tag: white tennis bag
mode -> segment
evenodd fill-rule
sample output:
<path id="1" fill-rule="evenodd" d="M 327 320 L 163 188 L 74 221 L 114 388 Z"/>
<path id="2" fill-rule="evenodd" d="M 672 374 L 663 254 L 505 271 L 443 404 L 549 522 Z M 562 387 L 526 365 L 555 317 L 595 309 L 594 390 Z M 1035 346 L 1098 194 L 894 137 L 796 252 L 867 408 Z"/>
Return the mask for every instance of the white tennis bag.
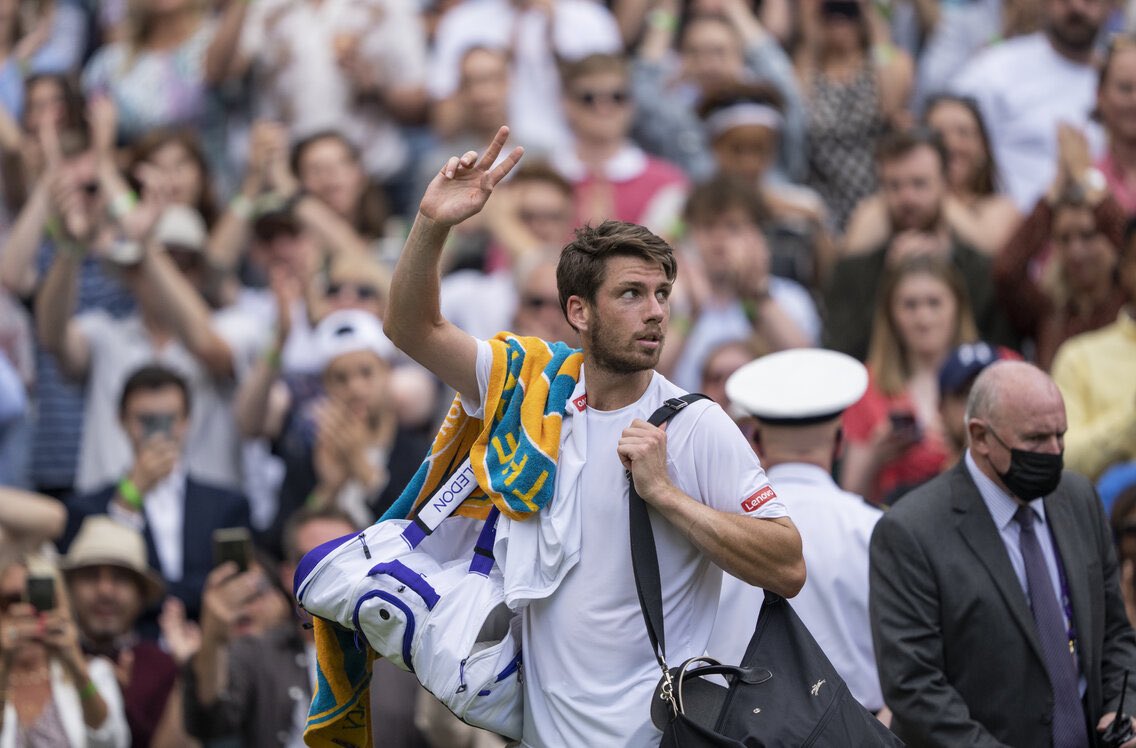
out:
<path id="1" fill-rule="evenodd" d="M 486 521 L 449 516 L 477 485 L 469 461 L 428 500 L 413 520 L 384 520 L 355 535 L 343 538 L 311 551 L 300 566 L 295 593 L 300 604 L 312 614 L 352 630 L 379 654 L 404 670 L 414 672 L 422 684 L 464 722 L 512 738 L 521 738 L 523 716 L 520 617 L 505 605 L 502 574 L 492 555 L 499 513 L 495 506 Z"/>

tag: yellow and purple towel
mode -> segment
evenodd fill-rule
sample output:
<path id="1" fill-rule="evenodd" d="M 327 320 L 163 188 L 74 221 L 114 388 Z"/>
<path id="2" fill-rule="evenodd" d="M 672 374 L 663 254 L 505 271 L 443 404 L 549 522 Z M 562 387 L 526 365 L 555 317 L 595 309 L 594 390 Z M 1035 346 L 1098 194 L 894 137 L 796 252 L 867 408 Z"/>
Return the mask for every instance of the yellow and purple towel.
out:
<path id="1" fill-rule="evenodd" d="M 525 520 L 546 505 L 553 497 L 563 414 L 581 373 L 582 353 L 566 345 L 503 332 L 491 339 L 492 361 L 482 420 L 467 416 L 457 396 L 423 463 L 401 495 L 380 520 L 409 517 L 469 457 L 479 486 L 454 513 L 484 519 L 493 505 L 512 520 Z M 316 686 L 305 732 L 305 743 L 318 748 L 372 748 L 369 687 L 374 651 L 357 648 L 354 633 L 317 618 L 314 623 L 317 658 Z"/>

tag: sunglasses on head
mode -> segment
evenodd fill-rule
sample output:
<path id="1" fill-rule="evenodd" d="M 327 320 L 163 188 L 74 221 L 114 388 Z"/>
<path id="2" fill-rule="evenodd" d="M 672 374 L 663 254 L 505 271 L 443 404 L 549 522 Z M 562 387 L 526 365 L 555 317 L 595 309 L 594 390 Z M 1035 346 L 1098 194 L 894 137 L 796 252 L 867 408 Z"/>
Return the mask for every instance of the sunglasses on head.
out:
<path id="1" fill-rule="evenodd" d="M 626 104 L 630 101 L 630 93 L 626 90 L 616 90 L 614 91 L 586 91 L 580 92 L 574 95 L 576 101 L 588 107 L 594 107 L 598 104 L 603 103 L 609 103 L 620 106 Z"/>
<path id="2" fill-rule="evenodd" d="M 327 296 L 338 296 L 344 291 L 349 289 L 353 290 L 356 297 L 361 300 L 372 300 L 380 298 L 380 293 L 376 287 L 368 284 L 356 284 L 350 283 L 332 282 L 327 285 Z"/>

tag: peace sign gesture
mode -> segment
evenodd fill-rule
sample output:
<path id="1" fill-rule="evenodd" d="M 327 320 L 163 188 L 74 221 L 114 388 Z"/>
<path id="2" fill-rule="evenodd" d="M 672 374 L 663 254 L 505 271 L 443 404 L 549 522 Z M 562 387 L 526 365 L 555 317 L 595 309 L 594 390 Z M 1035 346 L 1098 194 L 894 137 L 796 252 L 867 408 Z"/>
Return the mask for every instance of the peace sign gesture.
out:
<path id="1" fill-rule="evenodd" d="M 495 186 L 514 168 L 523 154 L 523 147 L 517 146 L 497 167 L 493 166 L 508 137 L 509 128 L 502 126 L 480 159 L 475 151 L 469 151 L 460 157 L 452 156 L 430 183 L 420 203 L 419 210 L 422 215 L 440 225 L 453 226 L 478 213 L 486 203 Z"/>

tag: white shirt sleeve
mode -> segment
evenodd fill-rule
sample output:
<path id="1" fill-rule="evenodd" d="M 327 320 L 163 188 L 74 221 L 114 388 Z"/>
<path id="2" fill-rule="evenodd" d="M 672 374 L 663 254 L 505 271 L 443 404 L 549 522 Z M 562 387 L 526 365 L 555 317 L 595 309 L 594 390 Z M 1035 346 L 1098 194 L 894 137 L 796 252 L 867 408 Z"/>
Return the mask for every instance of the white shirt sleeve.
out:
<path id="1" fill-rule="evenodd" d="M 487 341 L 477 338 L 476 374 L 478 389 L 478 393 L 460 393 L 462 406 L 468 415 L 474 418 L 483 418 L 483 406 L 490 376 L 492 363 L 492 350 L 490 345 Z"/>
<path id="2" fill-rule="evenodd" d="M 687 436 L 668 446 L 670 468 L 677 474 L 678 483 L 695 499 L 719 511 L 762 518 L 786 517 L 789 513 L 772 487 L 756 455 L 736 425 L 718 405 L 711 404 L 699 413 Z"/>

